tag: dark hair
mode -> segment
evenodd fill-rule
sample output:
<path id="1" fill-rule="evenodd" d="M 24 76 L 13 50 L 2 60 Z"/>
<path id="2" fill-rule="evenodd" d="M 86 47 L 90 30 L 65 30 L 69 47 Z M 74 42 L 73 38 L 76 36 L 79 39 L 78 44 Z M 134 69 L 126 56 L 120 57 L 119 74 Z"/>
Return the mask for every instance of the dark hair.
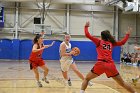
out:
<path id="1" fill-rule="evenodd" d="M 34 44 L 37 43 L 39 38 L 43 36 L 40 34 L 36 34 L 36 35 L 33 41 Z"/>
<path id="2" fill-rule="evenodd" d="M 71 35 L 67 33 L 67 32 L 65 32 L 64 37 L 65 39 L 65 36 L 69 35 L 69 36 Z"/>
<path id="3" fill-rule="evenodd" d="M 109 30 L 105 30 L 101 32 L 101 36 L 103 40 L 111 42 L 113 45 L 116 41 L 112 35 L 111 35 Z"/>
<path id="4" fill-rule="evenodd" d="M 71 35 L 66 32 L 63 34 L 67 35 Z"/>

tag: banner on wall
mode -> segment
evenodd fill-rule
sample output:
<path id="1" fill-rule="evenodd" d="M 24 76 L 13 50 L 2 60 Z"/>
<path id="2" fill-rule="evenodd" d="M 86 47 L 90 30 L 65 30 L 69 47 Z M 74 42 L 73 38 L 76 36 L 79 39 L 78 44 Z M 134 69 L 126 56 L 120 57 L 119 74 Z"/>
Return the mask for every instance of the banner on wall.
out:
<path id="1" fill-rule="evenodd" d="M 4 7 L 0 7 L 0 28 L 3 28 L 4 26 Z"/>

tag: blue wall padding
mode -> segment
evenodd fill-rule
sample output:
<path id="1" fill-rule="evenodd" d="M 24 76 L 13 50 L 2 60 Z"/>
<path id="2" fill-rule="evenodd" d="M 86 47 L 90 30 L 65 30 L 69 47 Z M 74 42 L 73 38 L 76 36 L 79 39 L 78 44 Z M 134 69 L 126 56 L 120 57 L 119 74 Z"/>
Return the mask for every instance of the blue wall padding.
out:
<path id="1" fill-rule="evenodd" d="M 12 52 L 13 54 L 12 45 L 12 40 L 6 39 L 0 39 L 0 59 L 12 59 Z"/>
<path id="2" fill-rule="evenodd" d="M 97 55 L 95 43 L 94 45 L 92 42 L 88 41 L 73 41 L 71 43 L 73 48 L 74 47 L 78 47 L 80 50 L 80 55 L 76 57 L 73 58 L 76 60 L 81 60 L 88 61 L 93 60 L 97 60 Z"/>
<path id="3" fill-rule="evenodd" d="M 19 53 L 20 49 L 19 51 L 20 44 L 20 40 L 18 39 L 13 39 L 12 44 L 12 59 L 16 59 L 15 60 L 19 59 Z"/>
<path id="4" fill-rule="evenodd" d="M 113 53 L 112 54 L 113 60 L 117 61 L 115 62 L 120 62 L 120 60 L 121 54 L 120 56 L 121 52 L 121 47 L 119 46 L 113 48 Z"/>
<path id="5" fill-rule="evenodd" d="M 59 58 L 59 47 L 61 42 L 56 41 L 53 46 L 48 48 L 44 50 L 43 57 L 43 59 L 52 60 L 59 60 L 60 56 Z M 51 44 L 52 42 L 52 40 L 46 40 L 45 39 L 44 44 Z"/>
<path id="6" fill-rule="evenodd" d="M 0 42 L 0 59 L 29 59 L 29 55 L 30 55 L 32 48 L 32 40 L 21 40 L 15 39 L 11 40 L 5 39 L 1 39 Z M 76 60 L 85 61 L 92 61 L 97 60 L 97 57 L 96 48 L 95 44 L 90 41 L 71 41 L 72 47 L 79 47 L 81 52 L 79 56 L 73 58 Z M 59 58 L 59 47 L 61 42 L 60 41 L 56 41 L 54 45 L 53 46 L 48 48 L 44 50 L 43 55 L 43 59 L 52 60 L 59 60 L 60 56 Z M 116 47 L 113 49 L 113 53 L 112 55 L 114 60 L 118 62 L 120 61 L 120 59 L 121 47 Z M 44 44 L 51 44 L 52 40 L 46 40 L 45 39 Z"/>
<path id="7" fill-rule="evenodd" d="M 20 48 L 19 55 L 19 59 L 29 59 L 29 58 L 32 48 L 33 43 L 32 40 L 22 40 L 20 41 L 20 45 L 19 50 Z"/>

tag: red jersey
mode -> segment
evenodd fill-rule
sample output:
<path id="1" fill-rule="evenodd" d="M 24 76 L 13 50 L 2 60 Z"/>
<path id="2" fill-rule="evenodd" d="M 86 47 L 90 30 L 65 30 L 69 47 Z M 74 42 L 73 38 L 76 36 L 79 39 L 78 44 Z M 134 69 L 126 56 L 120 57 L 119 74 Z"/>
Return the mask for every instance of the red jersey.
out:
<path id="1" fill-rule="evenodd" d="M 34 61 L 36 61 L 42 59 L 42 56 L 43 50 L 41 50 L 37 52 L 31 52 L 29 59 L 29 60 Z M 39 44 L 37 49 L 40 49 Z M 42 46 L 43 48 L 43 43 Z"/>
<path id="2" fill-rule="evenodd" d="M 96 59 L 100 60 L 104 60 L 108 62 L 112 62 L 113 61 L 112 58 L 112 50 L 114 46 L 120 46 L 125 44 L 129 37 L 129 34 L 126 34 L 126 35 L 122 40 L 117 42 L 113 44 L 111 42 L 102 40 L 90 35 L 89 31 L 88 33 L 88 28 L 89 27 L 85 26 L 85 33 L 86 37 L 90 39 L 91 41 L 95 43 L 96 47 L 97 55 L 98 53 L 98 58 Z"/>

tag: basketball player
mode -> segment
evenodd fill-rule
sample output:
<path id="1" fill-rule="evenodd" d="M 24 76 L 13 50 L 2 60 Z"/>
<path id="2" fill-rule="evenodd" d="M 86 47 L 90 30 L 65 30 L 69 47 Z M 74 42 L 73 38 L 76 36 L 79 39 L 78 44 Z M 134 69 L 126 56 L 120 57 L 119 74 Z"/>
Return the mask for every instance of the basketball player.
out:
<path id="1" fill-rule="evenodd" d="M 124 36 L 123 40 L 116 42 L 115 40 L 108 30 L 102 31 L 101 34 L 101 39 L 99 39 L 93 36 L 92 37 L 88 31 L 89 23 L 88 21 L 85 26 L 85 36 L 91 40 L 96 46 L 96 48 L 98 56 L 98 60 L 95 64 L 91 70 L 87 75 L 82 84 L 82 86 L 80 92 L 80 93 L 84 93 L 86 88 L 87 88 L 87 85 L 90 80 L 99 76 L 104 73 L 106 74 L 108 78 L 112 77 L 117 83 L 126 89 L 130 92 L 132 93 L 136 93 L 134 89 L 124 82 L 122 78 L 116 68 L 114 62 L 112 58 L 112 51 L 113 47 L 118 46 L 122 46 L 120 45 L 126 44 L 124 43 L 128 40 L 130 32 L 133 29 L 129 28 L 128 30 L 125 37 Z"/>
<path id="2" fill-rule="evenodd" d="M 72 69 L 77 75 L 80 79 L 84 80 L 84 76 L 83 75 L 78 69 L 72 57 L 72 54 L 73 56 L 75 52 L 73 51 L 71 51 L 71 45 L 70 40 L 71 36 L 67 34 L 67 35 L 64 36 L 64 40 L 60 45 L 60 60 L 61 66 L 62 74 L 65 80 L 65 83 L 69 85 L 70 87 L 72 85 L 71 82 L 70 78 L 67 73 L 68 73 L 69 69 L 69 68 L 73 68 Z M 92 84 L 93 83 L 89 82 L 89 86 L 92 86 Z"/>
<path id="3" fill-rule="evenodd" d="M 136 85 L 136 84 L 140 78 L 140 75 L 136 77 L 137 78 L 132 79 L 133 84 Z M 140 47 L 136 46 L 134 46 L 135 51 L 136 50 L 140 50 Z"/>
<path id="4" fill-rule="evenodd" d="M 44 76 L 42 80 L 46 82 L 46 83 L 50 83 L 49 82 L 46 77 L 48 73 L 48 68 L 49 67 L 45 66 L 45 63 L 43 59 L 42 58 L 42 54 L 44 49 L 50 47 L 55 43 L 53 41 L 52 44 L 48 45 L 44 45 L 43 42 L 43 40 L 42 35 L 38 34 L 37 34 L 34 39 L 33 42 L 34 43 L 33 46 L 31 54 L 29 59 L 30 65 L 30 69 L 33 70 L 33 71 L 35 75 L 35 77 L 37 81 L 38 87 L 42 87 L 42 85 L 40 81 L 39 80 L 39 76 L 38 67 L 42 68 L 44 71 Z"/>

